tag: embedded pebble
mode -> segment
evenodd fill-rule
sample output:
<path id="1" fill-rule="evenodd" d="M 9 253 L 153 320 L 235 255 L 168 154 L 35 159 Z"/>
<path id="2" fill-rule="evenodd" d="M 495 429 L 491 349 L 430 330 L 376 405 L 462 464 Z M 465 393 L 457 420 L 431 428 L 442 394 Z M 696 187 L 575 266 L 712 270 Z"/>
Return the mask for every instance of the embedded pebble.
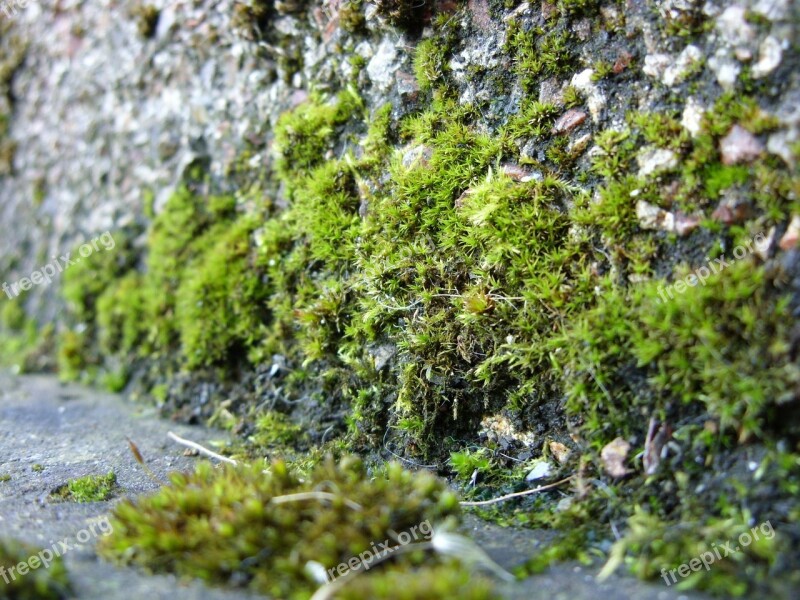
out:
<path id="1" fill-rule="evenodd" d="M 586 113 L 578 109 L 571 109 L 563 114 L 554 124 L 552 128 L 552 132 L 557 134 L 562 133 L 566 133 L 571 131 L 580 125 L 585 121 L 587 116 Z"/>
<path id="2" fill-rule="evenodd" d="M 695 138 L 702 130 L 703 117 L 705 112 L 701 104 L 695 98 L 691 97 L 687 101 L 687 102 L 682 115 L 681 125 Z"/>
<path id="3" fill-rule="evenodd" d="M 606 97 L 594 81 L 592 81 L 593 69 L 587 69 L 573 76 L 570 83 L 574 87 L 586 97 L 586 104 L 595 123 L 599 122 L 601 114 L 606 105 Z"/>
<path id="4" fill-rule="evenodd" d="M 642 177 L 674 168 L 678 165 L 678 158 L 674 151 L 655 147 L 646 147 L 637 155 L 636 159 L 639 166 L 639 176 Z"/>
<path id="5" fill-rule="evenodd" d="M 727 135 L 720 140 L 720 150 L 722 163 L 726 165 L 731 165 L 751 162 L 758 158 L 763 152 L 764 148 L 761 142 L 751 133 L 738 124 L 733 126 Z"/>
<path id="6" fill-rule="evenodd" d="M 798 242 L 800 239 L 800 215 L 794 215 L 792 218 L 786 231 L 779 242 L 779 247 L 784 250 L 787 251 L 798 246 Z"/>
<path id="7" fill-rule="evenodd" d="M 662 79 L 663 83 L 668 87 L 672 87 L 684 81 L 695 65 L 701 61 L 703 54 L 700 48 L 694 45 L 688 45 L 678 56 L 675 61 L 668 65 L 664 71 Z"/>
<path id="8" fill-rule="evenodd" d="M 765 77 L 771 73 L 780 65 L 782 58 L 782 49 L 781 42 L 771 36 L 767 36 L 762 42 L 759 47 L 759 58 L 757 63 L 753 65 L 752 72 L 753 77 L 758 79 Z"/>

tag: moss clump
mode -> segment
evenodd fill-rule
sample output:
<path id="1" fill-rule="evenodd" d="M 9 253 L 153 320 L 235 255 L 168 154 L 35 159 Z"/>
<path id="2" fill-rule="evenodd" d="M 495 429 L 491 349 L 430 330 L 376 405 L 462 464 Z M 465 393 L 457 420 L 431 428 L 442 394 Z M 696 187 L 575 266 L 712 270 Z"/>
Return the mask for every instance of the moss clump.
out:
<path id="1" fill-rule="evenodd" d="M 341 28 L 350 33 L 358 33 L 365 29 L 366 22 L 366 18 L 363 11 L 363 0 L 346 0 L 340 3 L 338 15 Z"/>
<path id="2" fill-rule="evenodd" d="M 0 539 L 0 564 L 4 581 L 0 585 L 2 592 L 2 597 L 11 600 L 59 600 L 65 598 L 72 597 L 72 590 L 68 575 L 61 557 L 57 557 L 45 568 L 42 562 L 40 548 L 32 546 L 10 539 Z M 21 574 L 18 567 L 24 563 L 27 565 L 22 568 L 27 571 Z"/>
<path id="3" fill-rule="evenodd" d="M 421 2 L 414 0 L 377 0 L 375 4 L 377 8 L 378 14 L 394 27 L 411 31 L 418 31 L 422 29 L 426 21 L 430 19 L 431 10 L 427 2 Z"/>
<path id="4" fill-rule="evenodd" d="M 156 32 L 160 16 L 160 12 L 158 8 L 149 4 L 140 4 L 135 6 L 131 10 L 131 15 L 136 22 L 138 31 L 141 36 L 148 39 L 153 37 Z"/>
<path id="5" fill-rule="evenodd" d="M 55 496 L 67 500 L 81 503 L 88 502 L 97 502 L 104 501 L 110 498 L 117 487 L 116 474 L 111 470 L 107 475 L 90 475 L 83 477 L 70 480 L 67 484 L 55 491 Z"/>
<path id="6" fill-rule="evenodd" d="M 19 298 L 9 300 L 5 300 L 0 313 L 0 365 L 13 367 L 17 372 L 23 372 L 36 367 L 37 357 L 51 342 L 52 328 L 40 331 L 34 320 L 27 317 L 25 313 Z"/>
<path id="7" fill-rule="evenodd" d="M 122 562 L 140 565 L 156 571 L 169 571 L 218 583 L 236 582 L 258 592 L 285 598 L 305 598 L 319 585 L 306 567 L 311 562 L 332 570 L 385 539 L 391 539 L 390 531 L 405 532 L 425 521 L 440 523 L 445 517 L 457 515 L 458 502 L 441 481 L 426 473 L 411 474 L 396 464 L 389 465 L 384 475 L 369 477 L 361 461 L 350 457 L 335 465 L 330 459 L 317 467 L 302 481 L 281 461 L 273 462 L 266 474 L 262 466 L 213 468 L 202 463 L 193 475 L 172 474 L 171 484 L 153 496 L 121 504 L 114 510 L 113 534 L 100 541 L 100 553 Z M 398 562 L 409 564 L 412 554 L 398 555 Z"/>
<path id="8" fill-rule="evenodd" d="M 336 134 L 341 132 L 341 128 L 354 114 L 361 104 L 361 99 L 349 90 L 339 94 L 335 102 L 324 103 L 321 98 L 315 97 L 292 111 L 283 114 L 277 123 L 275 131 L 275 150 L 278 156 L 277 169 L 280 176 L 289 180 L 322 163 L 327 153 L 332 149 Z"/>
<path id="9" fill-rule="evenodd" d="M 415 75 L 419 86 L 422 91 L 430 91 L 437 82 L 441 81 L 446 72 L 447 66 L 446 60 L 447 52 L 447 48 L 439 37 L 435 37 L 420 41 L 415 49 L 413 66 Z"/>
<path id="10" fill-rule="evenodd" d="M 748 593 L 748 583 L 737 578 L 742 569 L 768 571 L 775 562 L 783 540 L 769 520 L 754 526 L 746 514 L 728 518 L 711 518 L 702 522 L 683 521 L 677 524 L 666 522 L 638 507 L 628 521 L 628 529 L 625 536 L 615 544 L 611 551 L 609 561 L 601 576 L 611 572 L 615 566 L 624 560 L 639 577 L 649 579 L 661 578 L 668 585 L 680 590 L 699 588 L 719 596 L 738 597 Z"/>
<path id="11" fill-rule="evenodd" d="M 229 225 L 226 231 L 220 233 L 187 272 L 176 293 L 176 322 L 179 329 L 182 350 L 188 367 L 224 362 L 237 347 L 243 349 L 256 343 L 262 335 L 262 324 L 265 317 L 263 304 L 270 290 L 260 276 L 259 270 L 254 268 L 250 237 L 258 224 L 254 219 L 243 218 Z"/>
<path id="12" fill-rule="evenodd" d="M 723 428 L 735 428 L 741 440 L 754 436 L 763 437 L 767 429 L 784 427 L 776 413 L 781 405 L 793 400 L 800 381 L 800 368 L 792 358 L 792 346 L 790 296 L 782 298 L 765 277 L 764 271 L 750 260 L 738 260 L 723 271 L 710 276 L 703 286 L 699 281 L 681 294 L 679 284 L 667 289 L 659 288 L 657 298 L 653 286 L 645 289 L 639 320 L 643 326 L 634 337 L 634 353 L 640 365 L 652 365 L 655 371 L 651 380 L 658 393 L 667 394 L 686 403 L 701 401 L 710 415 L 718 419 Z M 685 274 L 678 269 L 675 276 L 680 277 Z M 714 323 L 709 323 L 709 315 L 714 315 Z"/>
<path id="13" fill-rule="evenodd" d="M 387 567 L 384 570 L 353 578 L 334 597 L 344 600 L 437 600 L 443 598 L 457 598 L 467 600 L 487 600 L 498 597 L 490 581 L 471 574 L 468 569 L 445 565 L 429 567 L 424 566 L 412 569 Z"/>
<path id="14" fill-rule="evenodd" d="M 98 331 L 98 343 L 101 350 L 109 355 L 133 353 L 144 340 L 149 329 L 147 324 L 148 314 L 147 295 L 143 278 L 139 272 L 132 270 L 109 285 L 100 295 L 97 301 L 96 319 Z"/>
<path id="15" fill-rule="evenodd" d="M 505 51 L 513 58 L 515 71 L 524 89 L 532 92 L 537 86 L 541 79 L 549 76 L 566 74 L 575 65 L 575 57 L 572 48 L 570 32 L 562 27 L 549 28 L 535 27 L 531 29 L 525 29 L 517 22 L 512 22 L 508 29 Z"/>
<path id="16" fill-rule="evenodd" d="M 256 419 L 256 431 L 252 438 L 253 442 L 257 445 L 263 447 L 275 446 L 296 445 L 303 435 L 302 429 L 290 421 L 286 415 L 274 411 L 270 411 L 263 414 Z"/>

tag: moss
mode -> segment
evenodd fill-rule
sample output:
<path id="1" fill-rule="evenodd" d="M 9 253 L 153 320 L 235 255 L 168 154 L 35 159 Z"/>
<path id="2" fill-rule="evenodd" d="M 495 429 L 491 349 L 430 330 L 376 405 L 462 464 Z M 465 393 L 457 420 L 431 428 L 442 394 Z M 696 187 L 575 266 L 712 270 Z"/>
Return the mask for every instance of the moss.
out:
<path id="1" fill-rule="evenodd" d="M 12 600 L 58 600 L 71 597 L 73 593 L 66 568 L 60 556 L 53 559 L 49 565 L 44 569 L 40 556 L 40 548 L 32 546 L 10 539 L 0 539 L 0 564 L 7 579 L 3 584 L 3 597 Z M 29 563 L 29 568 L 26 574 L 20 575 L 18 566 L 25 562 Z M 34 568 L 30 561 L 31 557 L 35 557 L 39 568 Z"/>
<path id="2" fill-rule="evenodd" d="M 348 0 L 345 2 L 341 3 L 338 11 L 340 25 L 342 29 L 350 33 L 358 33 L 364 30 L 366 23 L 366 18 L 363 11 L 363 0 Z"/>
<path id="3" fill-rule="evenodd" d="M 414 72 L 420 89 L 425 92 L 431 90 L 433 86 L 443 78 L 447 70 L 447 65 L 446 61 L 447 49 L 440 38 L 434 37 L 420 41 L 417 45 L 414 55 Z"/>
<path id="4" fill-rule="evenodd" d="M 301 417 L 330 418 L 333 449 L 381 447 L 440 460 L 449 455 L 456 477 L 464 483 L 478 470 L 474 496 L 524 489 L 525 461 L 512 469 L 491 440 L 478 449 L 473 443 L 484 416 L 502 414 L 537 440 L 524 450 L 546 458 L 552 441 L 568 445 L 571 454 L 554 468 L 572 476 L 568 499 L 556 491 L 510 504 L 515 507 L 496 519 L 562 531 L 526 568 L 538 571 L 551 561 L 605 554 L 613 535 L 610 524 L 630 523 L 630 537 L 614 553 L 627 556 L 639 575 L 653 577 L 653 565 L 694 548 L 677 536 L 665 543 L 637 538 L 642 516 L 632 508 L 641 505 L 656 532 L 690 522 L 704 532 L 732 531 L 750 518 L 792 522 L 798 468 L 793 414 L 798 380 L 791 323 L 794 268 L 779 250 L 779 261 L 744 260 L 679 292 L 666 285 L 773 225 L 779 235 L 798 208 L 798 181 L 777 158 L 765 155 L 746 167 L 722 165 L 718 143 L 736 123 L 761 136 L 777 126 L 755 98 L 728 93 L 714 101 L 694 138 L 680 125 L 683 99 L 674 95 L 658 113 L 608 114 L 615 127 L 594 134 L 595 147 L 583 158 L 572 153 L 568 136 L 550 136 L 559 109 L 536 101 L 543 78 L 567 78 L 587 52 L 569 35 L 572 20 L 595 12 L 596 2 L 562 2 L 546 27 L 525 17 L 510 21 L 505 51 L 515 72 L 481 82 L 524 89 L 520 106 L 502 113 L 455 101 L 463 91 L 443 72 L 459 20 L 440 15 L 433 23 L 433 36 L 418 43 L 414 60 L 417 78 L 431 100 L 424 110 L 395 121 L 400 110 L 387 105 L 368 113 L 354 86 L 330 98 L 317 94 L 279 119 L 274 138 L 274 171 L 259 178 L 262 192 L 213 197 L 208 181 L 188 181 L 156 218 L 148 238 L 147 259 L 117 274 L 85 303 L 92 318 L 74 352 L 96 368 L 82 347 L 99 339 L 114 354 L 138 347 L 152 356 L 173 357 L 179 367 L 261 368 L 278 356 L 286 369 L 262 378 L 301 414 L 263 413 L 244 402 L 216 406 L 215 420 L 239 430 L 263 454 L 317 442 L 320 434 L 297 435 Z M 240 581 L 280 596 L 297 584 L 303 549 L 290 554 L 288 570 L 276 567 L 295 538 L 280 546 L 280 527 L 265 518 L 248 539 L 234 533 L 239 489 L 268 486 L 254 513 L 292 517 L 266 509 L 276 480 L 226 470 L 178 479 L 178 486 L 121 513 L 126 529 L 114 548 L 132 562 L 218 581 Z M 639 199 L 674 212 L 706 217 L 690 237 L 641 228 L 635 213 Z M 753 216 L 733 227 L 708 217 L 727 189 L 751 198 Z M 635 157 L 644 144 L 671 150 L 678 165 L 666 172 L 639 176 Z M 602 448 L 619 437 L 631 444 L 622 479 L 607 474 Z M 752 554 L 741 558 L 748 589 L 771 589 L 762 579 L 773 558 Z M 396 575 L 388 564 L 384 578 L 356 577 L 341 591 L 377 595 Z M 300 480 L 284 484 L 286 490 L 311 489 L 321 450 L 311 447 Z M 669 443 L 644 462 L 649 423 Z M 191 529 L 193 537 L 149 535 L 167 517 L 169 533 Z M 721 569 L 718 579 L 689 582 L 718 590 L 731 573 Z M 332 565 L 345 553 L 332 543 L 321 555 Z M 583 104 L 579 92 L 568 87 L 563 98 L 567 107 Z M 444 564 L 441 575 L 458 584 L 463 573 Z M 176 395 L 163 385 L 152 392 L 163 401 Z M 756 477 L 748 467 L 758 452 L 764 454 Z M 209 531 L 218 538 L 202 553 Z M 753 514 L 736 513 L 731 506 L 747 506 Z M 296 589 L 311 591 L 310 578 Z"/>
<path id="5" fill-rule="evenodd" d="M 74 264 L 67 265 L 64 271 L 62 294 L 76 320 L 81 323 L 88 324 L 94 320 L 97 300 L 111 283 L 130 269 L 135 256 L 131 250 L 129 238 L 121 232 L 118 232 L 109 239 L 114 243 L 101 246 L 96 244 L 94 249 L 88 242 L 76 247 L 69 255 Z M 88 248 L 88 256 L 81 255 L 81 248 Z"/>
<path id="6" fill-rule="evenodd" d="M 512 118 L 506 126 L 506 130 L 512 139 L 540 137 L 548 135 L 557 115 L 560 113 L 559 109 L 551 103 L 547 103 L 536 101 L 526 101 L 521 107 L 519 113 Z"/>
<path id="7" fill-rule="evenodd" d="M 335 102 L 324 103 L 318 97 L 281 116 L 276 126 L 274 148 L 278 156 L 277 170 L 280 176 L 286 178 L 293 178 L 320 164 L 328 151 L 332 149 L 332 143 L 341 127 L 361 106 L 361 99 L 348 90 L 339 94 Z"/>
<path id="8" fill-rule="evenodd" d="M 111 471 L 107 474 L 102 476 L 98 475 L 90 475 L 83 477 L 69 480 L 67 484 L 55 491 L 54 495 L 65 500 L 82 503 L 91 502 L 98 502 L 107 500 L 111 497 L 118 486 L 115 473 Z"/>
<path id="9" fill-rule="evenodd" d="M 563 16 L 570 16 L 574 17 L 578 16 L 589 17 L 596 13 L 599 3 L 597 0 L 559 0 L 555 4 L 559 14 Z"/>
<path id="10" fill-rule="evenodd" d="M 134 351 L 143 341 L 148 329 L 147 323 L 148 313 L 146 284 L 139 272 L 133 270 L 116 280 L 103 291 L 98 298 L 96 319 L 98 330 L 98 342 L 101 350 L 110 355 L 121 353 L 128 354 Z"/>
<path id="11" fill-rule="evenodd" d="M 4 483 L 10 481 L 12 476 L 6 473 L 5 473 L 1 475 L 0 476 L 0 482 Z"/>
<path id="12" fill-rule="evenodd" d="M 249 347 L 258 339 L 264 315 L 262 305 L 269 292 L 269 286 L 264 285 L 258 270 L 254 269 L 250 238 L 257 224 L 254 219 L 242 218 L 228 226 L 224 232 L 211 231 L 213 241 L 187 272 L 177 289 L 175 321 L 179 329 L 183 354 L 189 367 L 224 362 L 234 350 Z"/>
<path id="13" fill-rule="evenodd" d="M 706 590 L 713 594 L 730 597 L 740 597 L 752 590 L 747 581 L 737 576 L 745 564 L 751 573 L 760 572 L 762 577 L 767 577 L 782 544 L 781 533 L 775 531 L 770 521 L 753 526 L 747 514 L 740 514 L 728 518 L 710 519 L 704 522 L 685 521 L 679 524 L 667 523 L 639 506 L 630 518 L 625 536 L 615 544 L 611 551 L 607 571 L 623 560 L 629 563 L 630 568 L 638 577 L 650 579 L 662 578 L 668 587 L 674 585 L 677 590 L 698 589 Z M 698 561 L 690 568 L 681 568 L 684 563 L 689 567 L 690 561 Z M 680 576 L 688 572 L 685 579 Z"/>
<path id="14" fill-rule="evenodd" d="M 379 15 L 387 21 L 392 26 L 414 32 L 421 30 L 425 23 L 430 18 L 429 9 L 426 4 L 413 0 L 376 0 L 375 4 Z"/>
<path id="15" fill-rule="evenodd" d="M 44 466 L 38 463 L 34 464 L 31 468 L 33 472 L 41 472 L 45 470 Z"/>
<path id="16" fill-rule="evenodd" d="M 646 288 L 640 320 L 644 326 L 634 338 L 634 353 L 640 364 L 653 364 L 655 372 L 652 381 L 656 390 L 686 402 L 702 401 L 710 415 L 718 419 L 723 428 L 734 427 L 740 439 L 763 436 L 769 424 L 777 425 L 776 416 L 768 414 L 793 396 L 792 390 L 800 381 L 800 370 L 790 357 L 789 298 L 781 298 L 771 287 L 762 270 L 750 260 L 737 260 L 724 270 L 709 276 L 702 284 L 694 274 L 695 283 L 680 294 L 680 285 L 655 291 L 655 286 Z M 716 261 L 696 270 L 700 277 L 720 266 Z M 708 315 L 714 314 L 716 323 L 708 323 Z M 676 278 L 685 274 L 678 270 Z"/>
<path id="17" fill-rule="evenodd" d="M 465 450 L 462 452 L 453 452 L 450 456 L 450 463 L 454 472 L 458 478 L 464 481 L 469 481 L 478 473 L 485 473 L 490 470 L 491 464 L 488 451 L 483 447 L 475 451 Z"/>
<path id="18" fill-rule="evenodd" d="M 24 311 L 21 300 L 17 298 L 5 300 L 0 313 L 0 365 L 13 367 L 16 371 L 21 372 L 29 370 L 36 356 L 49 342 L 47 332 L 39 330 L 35 321 L 27 317 Z"/>
<path id="19" fill-rule="evenodd" d="M 149 497 L 118 505 L 114 511 L 113 534 L 99 541 L 101 554 L 118 561 L 136 564 L 157 571 L 170 571 L 216 583 L 236 582 L 258 592 L 288 598 L 306 597 L 319 585 L 305 566 L 311 561 L 328 571 L 369 549 L 371 544 L 391 538 L 390 531 L 404 532 L 426 521 L 440 524 L 445 517 L 457 514 L 458 503 L 442 482 L 426 473 L 413 474 L 392 463 L 383 475 L 370 478 L 360 461 L 349 457 L 337 464 L 329 460 L 315 468 L 303 482 L 281 461 L 273 462 L 266 474 L 261 466 L 215 469 L 203 463 L 193 475 L 172 474 L 172 485 Z M 404 554 L 397 557 L 399 563 L 411 564 L 414 555 Z"/>
<path id="20" fill-rule="evenodd" d="M 168 200 L 163 210 L 154 221 L 148 234 L 148 252 L 146 262 L 146 302 L 150 325 L 147 343 L 154 349 L 168 349 L 174 347 L 179 337 L 179 329 L 173 318 L 176 311 L 176 293 L 186 274 L 214 237 L 222 232 L 233 216 L 235 201 L 231 196 L 208 197 L 191 190 L 189 185 L 180 186 Z"/>
<path id="21" fill-rule="evenodd" d="M 403 568 L 390 568 L 364 576 L 355 578 L 341 589 L 336 597 L 351 600 L 433 600 L 441 598 L 457 598 L 467 600 L 485 600 L 498 597 L 490 581 L 471 574 L 467 568 L 449 565 L 429 567 L 424 566 L 413 569 Z"/>
<path id="22" fill-rule="evenodd" d="M 256 432 L 253 437 L 253 440 L 256 445 L 264 447 L 275 446 L 282 446 L 296 444 L 303 434 L 302 429 L 290 421 L 286 415 L 273 411 L 269 411 L 256 418 Z"/>
<path id="23" fill-rule="evenodd" d="M 514 61 L 515 70 L 524 89 L 531 92 L 536 89 L 541 79 L 549 76 L 566 74 L 574 66 L 575 57 L 571 49 L 571 39 L 568 31 L 561 28 L 550 28 L 546 31 L 542 28 L 525 29 L 516 22 L 512 22 L 509 27 L 505 49 Z"/>
<path id="24" fill-rule="evenodd" d="M 78 380 L 89 364 L 87 357 L 91 352 L 90 345 L 85 336 L 82 332 L 68 330 L 61 333 L 58 338 L 58 350 L 57 357 L 59 378 L 64 381 L 71 381 Z"/>
<path id="25" fill-rule="evenodd" d="M 136 22 L 138 31 L 141 36 L 145 38 L 153 38 L 156 32 L 160 16 L 160 12 L 158 8 L 152 5 L 146 4 L 141 4 L 134 6 L 131 10 L 131 16 Z"/>

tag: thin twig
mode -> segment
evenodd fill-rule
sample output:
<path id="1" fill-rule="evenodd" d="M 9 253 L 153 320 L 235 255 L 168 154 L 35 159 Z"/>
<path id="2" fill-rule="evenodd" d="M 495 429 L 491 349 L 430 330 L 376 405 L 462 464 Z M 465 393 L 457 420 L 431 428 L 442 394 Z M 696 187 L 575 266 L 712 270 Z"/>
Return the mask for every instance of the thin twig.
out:
<path id="1" fill-rule="evenodd" d="M 270 502 L 278 504 L 297 501 L 310 500 L 334 500 L 340 497 L 336 495 L 336 494 L 318 491 L 309 491 L 273 497 Z M 357 511 L 364 510 L 362 506 L 355 502 L 346 498 L 343 498 L 345 504 L 350 508 Z"/>
<path id="2" fill-rule="evenodd" d="M 208 449 L 195 442 L 182 438 L 170 431 L 168 435 L 169 438 L 178 443 L 193 449 L 200 453 L 210 457 L 233 465 L 239 464 L 233 459 L 223 456 Z"/>
<path id="3" fill-rule="evenodd" d="M 461 506 L 483 506 L 498 503 L 510 499 L 529 495 L 555 488 L 571 480 L 573 476 L 572 475 L 566 478 L 548 485 L 540 486 L 534 489 L 509 494 L 489 500 L 472 502 L 468 501 L 459 502 Z"/>

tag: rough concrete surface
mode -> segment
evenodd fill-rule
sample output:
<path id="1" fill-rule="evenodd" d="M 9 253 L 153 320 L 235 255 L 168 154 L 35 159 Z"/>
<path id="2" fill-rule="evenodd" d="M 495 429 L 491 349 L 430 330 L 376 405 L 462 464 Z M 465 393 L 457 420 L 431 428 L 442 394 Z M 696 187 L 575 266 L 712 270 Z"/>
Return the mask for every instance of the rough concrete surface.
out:
<path id="1" fill-rule="evenodd" d="M 44 549 L 64 539 L 76 547 L 64 555 L 78 597 L 89 599 L 117 598 L 180 599 L 254 598 L 243 591 L 209 588 L 197 582 L 180 581 L 172 576 L 151 575 L 132 569 L 118 568 L 97 557 L 93 550 L 95 536 L 80 547 L 76 544 L 79 533 L 83 536 L 123 497 L 151 493 L 157 486 L 137 464 L 128 446 L 126 435 L 136 443 L 153 472 L 160 477 L 171 471 L 191 468 L 197 458 L 184 456 L 183 448 L 167 440 L 168 430 L 203 444 L 226 438 L 223 432 L 171 423 L 158 417 L 154 409 L 124 401 L 121 397 L 71 384 L 63 384 L 49 376 L 13 376 L 0 373 L 0 473 L 9 474 L 12 479 L 0 484 L 0 537 L 13 537 Z M 591 598 L 620 599 L 629 598 L 661 600 L 704 597 L 698 594 L 684 595 L 663 585 L 643 583 L 629 577 L 615 576 L 600 584 L 594 577 L 600 565 L 560 564 L 537 576 L 500 588 L 506 598 Z M 498 527 L 467 514 L 463 528 L 502 566 L 509 570 L 532 554 L 547 540 L 547 532 Z M 50 493 L 68 480 L 90 474 L 104 474 L 114 469 L 121 491 L 109 501 L 83 504 L 50 500 Z M 94 526 L 98 536 L 108 529 Z"/>

